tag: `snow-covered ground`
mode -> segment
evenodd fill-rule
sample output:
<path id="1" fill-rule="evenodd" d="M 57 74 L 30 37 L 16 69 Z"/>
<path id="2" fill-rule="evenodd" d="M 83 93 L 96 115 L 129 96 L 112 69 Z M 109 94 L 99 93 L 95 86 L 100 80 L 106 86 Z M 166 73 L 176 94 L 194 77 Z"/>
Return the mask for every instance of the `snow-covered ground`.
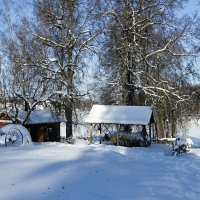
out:
<path id="1" fill-rule="evenodd" d="M 191 138 L 193 141 L 193 147 L 195 147 L 200 148 L 200 120 L 191 120 L 189 123 L 188 121 L 187 128 L 186 127 L 188 134 Z"/>
<path id="2" fill-rule="evenodd" d="M 26 147 L 0 148 L 0 199 L 5 200 L 42 200 L 46 199 L 51 200 L 63 199 L 76 200 L 131 200 L 135 199 L 140 200 L 180 200 L 185 199 L 198 200 L 200 196 L 200 148 L 195 148 L 190 152 L 174 157 L 171 156 L 171 147 L 164 145 L 155 144 L 148 148 L 129 148 L 104 145 L 88 145 L 80 144 L 72 145 L 56 143 L 41 143 Z"/>
<path id="3" fill-rule="evenodd" d="M 154 144 L 147 148 L 137 147 L 139 148 L 130 148 L 96 144 L 88 145 L 81 142 L 74 145 L 57 143 L 33 143 L 33 145 L 21 147 L 0 148 L 0 200 L 67 200 L 143 200 L 200 200 L 200 126 L 191 124 L 188 129 L 195 145 L 189 153 L 183 153 L 175 157 L 171 156 L 172 147 L 162 144 Z"/>

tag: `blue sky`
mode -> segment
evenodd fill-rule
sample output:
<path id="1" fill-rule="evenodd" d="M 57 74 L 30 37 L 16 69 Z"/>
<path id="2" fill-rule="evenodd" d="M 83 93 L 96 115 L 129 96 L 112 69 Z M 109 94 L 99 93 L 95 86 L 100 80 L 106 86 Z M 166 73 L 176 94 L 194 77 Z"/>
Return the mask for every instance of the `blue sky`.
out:
<path id="1" fill-rule="evenodd" d="M 198 0 L 189 0 L 189 1 L 183 11 L 185 12 L 183 13 L 193 14 L 193 13 L 198 11 L 200 7 L 199 3 L 200 1 Z"/>
<path id="2" fill-rule="evenodd" d="M 30 3 L 34 1 L 35 0 L 0 0 L 0 8 L 1 6 L 4 2 L 11 4 L 11 8 L 13 3 L 13 2 L 22 7 L 23 11 L 22 9 L 22 12 L 27 12 L 27 9 L 29 13 L 30 11 L 29 7 L 28 9 L 29 3 Z M 189 0 L 186 6 L 182 12 L 178 11 L 180 12 L 178 13 L 182 13 L 183 12 L 184 13 L 193 14 L 195 11 L 198 12 L 198 8 L 200 8 L 200 5 L 198 5 L 200 1 L 198 0 Z M 26 7 L 25 9 L 23 8 Z"/>

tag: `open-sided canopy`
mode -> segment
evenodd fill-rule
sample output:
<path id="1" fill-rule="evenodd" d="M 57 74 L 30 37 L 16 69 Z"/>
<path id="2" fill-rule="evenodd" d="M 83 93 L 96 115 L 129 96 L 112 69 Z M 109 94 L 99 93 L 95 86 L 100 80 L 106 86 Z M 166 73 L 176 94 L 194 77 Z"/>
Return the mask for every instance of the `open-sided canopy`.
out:
<path id="1" fill-rule="evenodd" d="M 95 124 L 119 124 L 142 125 L 146 125 L 153 121 L 153 114 L 152 107 L 148 106 L 128 106 L 108 105 L 93 105 L 93 106 L 90 112 L 85 121 L 86 123 Z"/>

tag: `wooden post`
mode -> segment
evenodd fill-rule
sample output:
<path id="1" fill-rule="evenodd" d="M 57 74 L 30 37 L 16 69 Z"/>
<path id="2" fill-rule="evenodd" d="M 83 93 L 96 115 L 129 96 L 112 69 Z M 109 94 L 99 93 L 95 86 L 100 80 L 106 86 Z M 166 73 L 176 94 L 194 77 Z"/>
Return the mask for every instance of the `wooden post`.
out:
<path id="1" fill-rule="evenodd" d="M 149 131 L 150 143 L 151 146 L 151 137 L 152 139 L 151 134 L 151 128 L 152 126 L 151 125 L 153 124 L 149 123 Z"/>
<path id="2" fill-rule="evenodd" d="M 102 128 L 100 123 L 99 125 L 100 137 L 100 145 L 102 142 Z"/>
<path id="3" fill-rule="evenodd" d="M 93 126 L 91 124 L 89 130 L 90 143 L 88 144 L 92 144 L 92 137 L 93 133 L 92 135 L 93 130 Z"/>
<path id="4" fill-rule="evenodd" d="M 152 127 L 152 139 L 155 140 L 155 124 L 153 122 Z"/>
<path id="5" fill-rule="evenodd" d="M 120 125 L 117 125 L 117 146 L 119 146 L 119 135 Z"/>

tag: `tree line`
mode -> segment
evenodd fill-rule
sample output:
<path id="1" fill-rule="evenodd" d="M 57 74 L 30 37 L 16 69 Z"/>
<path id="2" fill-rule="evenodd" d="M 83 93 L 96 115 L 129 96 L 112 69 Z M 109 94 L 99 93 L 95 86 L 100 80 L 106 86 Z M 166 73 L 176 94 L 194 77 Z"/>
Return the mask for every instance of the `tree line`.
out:
<path id="1" fill-rule="evenodd" d="M 82 0 L 35 0 L 18 4 L 18 9 L 13 9 L 13 5 L 5 0 L 1 7 L 1 47 L 0 51 L 1 65 L 1 104 L 5 110 L 14 112 L 17 119 L 19 108 L 27 111 L 27 118 L 37 105 L 46 104 L 60 114 L 64 113 L 67 122 L 66 127 L 66 137 L 72 136 L 72 127 L 77 108 L 82 108 L 89 102 L 97 102 L 101 104 L 130 105 L 152 105 L 155 111 L 158 135 L 162 137 L 175 136 L 177 125 L 183 115 L 190 114 L 198 114 L 199 86 L 198 58 L 199 54 L 199 17 L 196 13 L 192 15 L 180 13 L 188 1 L 184 0 Z M 23 13 L 25 5 L 30 8 Z M 27 123 L 25 119 L 22 123 Z"/>

